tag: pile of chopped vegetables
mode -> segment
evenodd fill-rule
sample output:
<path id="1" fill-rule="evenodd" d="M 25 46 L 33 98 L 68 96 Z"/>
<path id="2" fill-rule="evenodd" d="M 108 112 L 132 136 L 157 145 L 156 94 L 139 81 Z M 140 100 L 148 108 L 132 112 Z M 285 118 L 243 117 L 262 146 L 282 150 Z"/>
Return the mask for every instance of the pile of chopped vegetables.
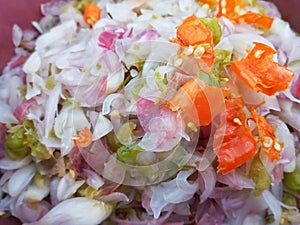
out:
<path id="1" fill-rule="evenodd" d="M 42 20 L 33 22 L 34 30 L 22 30 L 17 24 L 13 28 L 13 42 L 15 46 L 15 55 L 7 65 L 0 77 L 0 215 L 11 215 L 28 225 L 62 224 L 67 225 L 121 224 L 128 225 L 169 225 L 192 224 L 204 225 L 300 224 L 300 119 L 300 38 L 281 17 L 274 4 L 259 0 L 126 0 L 122 1 L 102 0 L 53 0 L 41 5 Z"/>

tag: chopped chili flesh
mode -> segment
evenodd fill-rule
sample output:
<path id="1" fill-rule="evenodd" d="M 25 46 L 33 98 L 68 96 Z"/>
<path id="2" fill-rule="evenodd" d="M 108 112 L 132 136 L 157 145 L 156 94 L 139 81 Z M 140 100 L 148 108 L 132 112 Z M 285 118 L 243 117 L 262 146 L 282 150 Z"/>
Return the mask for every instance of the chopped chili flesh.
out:
<path id="1" fill-rule="evenodd" d="M 267 45 L 260 43 L 254 42 L 255 46 L 249 53 L 246 58 L 244 58 L 238 61 L 236 60 L 232 63 L 231 68 L 249 87 L 270 96 L 274 95 L 277 92 L 282 91 L 288 88 L 290 82 L 293 78 L 294 75 L 293 72 L 278 63 L 273 61 L 273 56 L 276 52 L 274 49 Z"/>
<path id="2" fill-rule="evenodd" d="M 226 107 L 225 120 L 219 124 L 215 133 L 214 138 L 214 147 L 216 152 L 218 163 L 218 171 L 225 174 L 242 165 L 253 157 L 257 152 L 257 142 L 254 136 L 252 136 L 250 128 L 246 124 L 246 115 L 244 109 L 245 104 L 242 98 L 233 98 L 225 100 Z"/>

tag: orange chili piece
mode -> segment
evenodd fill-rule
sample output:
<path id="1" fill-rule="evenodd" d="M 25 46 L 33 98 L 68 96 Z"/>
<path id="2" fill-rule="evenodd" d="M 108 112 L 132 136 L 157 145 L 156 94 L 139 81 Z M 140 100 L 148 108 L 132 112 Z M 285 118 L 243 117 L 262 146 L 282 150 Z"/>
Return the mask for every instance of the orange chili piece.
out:
<path id="1" fill-rule="evenodd" d="M 242 23 L 244 22 L 250 24 L 255 24 L 266 29 L 270 29 L 274 19 L 270 17 L 255 12 L 249 11 L 242 15 L 239 15 L 240 10 L 248 5 L 248 3 L 244 1 L 240 0 L 219 0 L 218 5 L 219 10 L 218 11 L 216 16 L 219 17 L 224 16 L 237 23 Z"/>
<path id="2" fill-rule="evenodd" d="M 283 143 L 279 142 L 279 141 L 276 137 L 276 133 L 275 131 L 270 125 L 264 117 L 260 115 L 256 112 L 256 107 L 252 106 L 254 107 L 251 107 L 251 112 L 252 116 L 255 121 L 256 122 L 259 135 L 259 140 L 261 144 L 261 149 L 267 152 L 269 158 L 272 162 L 277 161 L 280 159 L 281 150 L 283 147 Z"/>
<path id="3" fill-rule="evenodd" d="M 214 57 L 213 44 L 213 37 L 211 31 L 205 27 L 205 26 L 201 21 L 201 20 L 194 15 L 193 15 L 183 20 L 183 21 L 182 25 L 178 26 L 176 34 L 176 38 L 172 40 L 170 40 L 179 44 L 179 45 L 183 47 L 187 47 L 192 46 L 196 48 L 199 47 L 203 49 L 203 53 L 200 57 L 210 68 L 213 66 L 215 55 Z"/>
<path id="4" fill-rule="evenodd" d="M 270 96 L 279 91 L 282 91 L 288 88 L 290 81 L 292 81 L 294 75 L 292 71 L 289 70 L 285 67 L 273 61 L 273 56 L 276 52 L 275 50 L 267 45 L 260 43 L 254 42 L 255 46 L 254 47 L 247 56 L 239 61 L 235 61 L 232 63 L 231 68 L 249 87 Z"/>
<path id="5" fill-rule="evenodd" d="M 175 111 L 176 110 L 182 113 L 182 117 L 186 123 L 192 122 L 197 126 L 205 126 L 210 124 L 215 116 L 219 113 L 224 105 L 224 97 L 227 91 L 220 88 L 206 85 L 197 78 L 193 77 L 178 90 L 172 99 L 167 102 L 167 104 L 171 110 Z M 195 109 L 199 118 L 195 118 L 192 113 Z"/>
<path id="6" fill-rule="evenodd" d="M 210 43 L 212 40 L 212 36 L 211 31 L 207 29 L 203 23 L 194 15 L 191 16 L 183 20 L 183 23 L 177 28 L 176 39 L 175 41 L 182 46 L 187 47 L 191 45 L 192 46 L 199 45 L 197 44 Z"/>
<path id="7" fill-rule="evenodd" d="M 90 3 L 85 6 L 84 13 L 84 21 L 92 26 L 100 19 L 101 14 L 101 10 L 96 4 Z"/>
<path id="8" fill-rule="evenodd" d="M 242 165 L 253 157 L 258 151 L 256 139 L 252 136 L 250 128 L 246 124 L 246 117 L 245 113 L 243 109 L 245 104 L 242 98 L 234 98 L 232 99 L 227 99 L 225 103 L 226 107 L 225 120 L 219 124 L 215 133 L 214 138 L 214 147 L 216 152 L 218 163 L 218 172 L 225 174 Z"/>
<path id="9" fill-rule="evenodd" d="M 211 5 L 216 5 L 216 0 L 197 0 L 197 2 L 200 2 L 206 4 L 204 3 Z"/>
<path id="10" fill-rule="evenodd" d="M 85 147 L 89 146 L 92 142 L 92 139 L 93 135 L 89 128 L 86 127 L 78 133 L 78 135 L 72 138 L 74 142 L 75 146 L 81 147 Z"/>
<path id="11" fill-rule="evenodd" d="M 249 11 L 244 14 L 240 16 L 235 17 L 234 19 L 237 23 L 241 23 L 244 22 L 250 24 L 255 24 L 266 29 L 270 29 L 272 24 L 274 20 L 273 18 L 266 16 L 265 16 L 261 14 Z"/>
<path id="12" fill-rule="evenodd" d="M 249 4 L 242 0 L 219 0 L 218 3 L 218 7 L 219 9 L 216 15 L 216 17 L 219 17 L 224 16 L 229 17 L 227 18 L 233 17 L 236 15 L 238 15 L 238 12 Z"/>

